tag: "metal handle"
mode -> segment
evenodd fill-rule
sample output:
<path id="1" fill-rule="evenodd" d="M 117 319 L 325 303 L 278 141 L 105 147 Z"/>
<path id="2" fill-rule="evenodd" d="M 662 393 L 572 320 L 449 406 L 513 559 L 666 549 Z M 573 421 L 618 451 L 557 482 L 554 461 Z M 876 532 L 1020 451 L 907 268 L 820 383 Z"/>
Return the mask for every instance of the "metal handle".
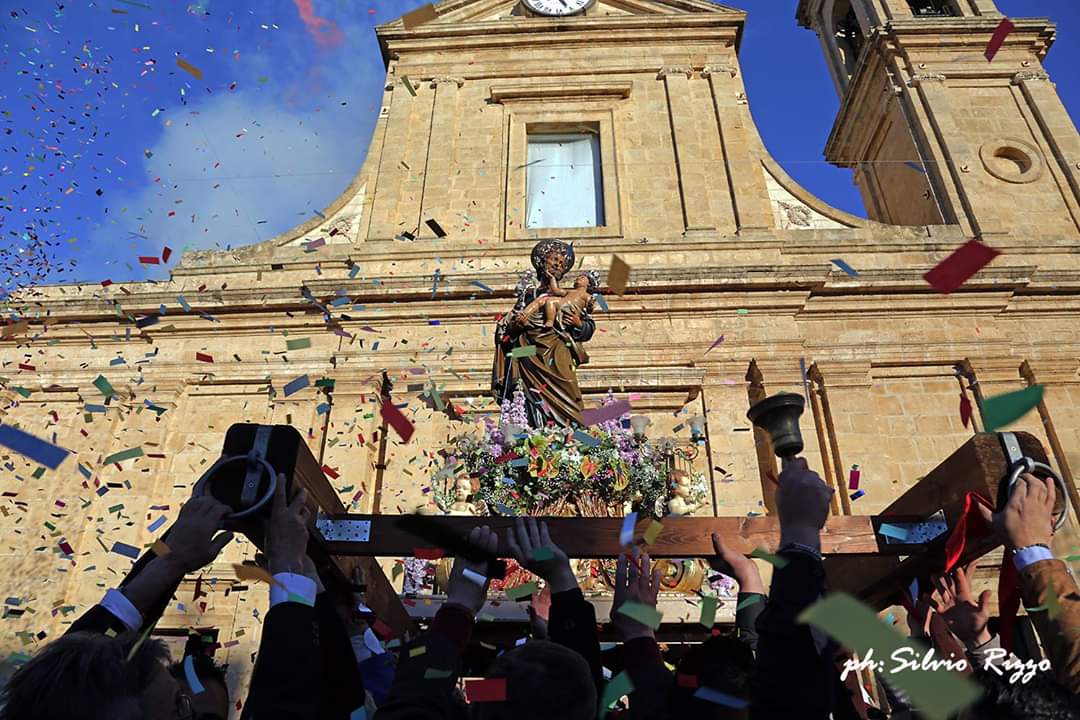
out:
<path id="1" fill-rule="evenodd" d="M 227 515 L 226 520 L 236 520 L 255 514 L 269 502 L 275 493 L 278 480 L 276 471 L 264 458 L 250 455 L 223 456 L 204 473 L 196 483 L 193 492 L 193 498 L 206 494 L 209 482 L 215 473 L 228 464 L 241 462 L 248 466 L 249 470 L 244 479 L 245 485 L 241 495 L 241 502 L 245 507 Z M 258 481 L 264 473 L 269 480 L 267 490 L 261 497 L 256 498 L 254 494 L 258 487 Z M 253 466 L 257 472 L 250 472 Z M 249 490 L 249 485 L 253 486 L 254 490 Z"/>
<path id="2" fill-rule="evenodd" d="M 1068 516 L 1070 508 L 1070 502 L 1068 492 L 1063 479 L 1050 467 L 1023 454 L 1018 440 L 1015 434 L 1011 432 L 1000 433 L 1000 439 L 1009 463 L 1010 467 L 1005 483 L 1005 492 L 1003 496 L 999 488 L 999 509 L 1005 505 L 1021 475 L 1029 473 L 1039 477 L 1053 479 L 1063 500 L 1064 507 L 1059 517 L 1055 519 L 1054 527 L 1055 531 L 1059 530 L 1064 524 Z"/>

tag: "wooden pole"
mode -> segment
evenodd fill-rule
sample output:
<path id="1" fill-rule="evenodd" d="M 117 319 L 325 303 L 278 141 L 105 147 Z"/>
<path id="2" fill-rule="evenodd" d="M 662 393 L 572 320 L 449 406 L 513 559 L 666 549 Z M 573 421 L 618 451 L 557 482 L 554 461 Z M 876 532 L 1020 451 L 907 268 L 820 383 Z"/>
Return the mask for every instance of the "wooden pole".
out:
<path id="1" fill-rule="evenodd" d="M 1058 437 L 1044 399 L 1040 401 L 1037 408 L 1053 454 L 1068 492 L 1074 514 L 1080 521 L 1080 497 L 1065 453 Z M 1034 372 L 1026 359 L 1019 367 L 1020 374 L 1030 387 L 1037 384 Z"/>

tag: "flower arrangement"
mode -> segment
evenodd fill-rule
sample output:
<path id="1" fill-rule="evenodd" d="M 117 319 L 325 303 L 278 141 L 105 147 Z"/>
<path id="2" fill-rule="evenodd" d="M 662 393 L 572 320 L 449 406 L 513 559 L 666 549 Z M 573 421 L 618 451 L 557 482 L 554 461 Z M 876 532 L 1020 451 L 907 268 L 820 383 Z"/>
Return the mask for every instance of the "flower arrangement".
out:
<path id="1" fill-rule="evenodd" d="M 502 407 L 502 427 L 486 418 L 483 436 L 467 435 L 458 438 L 453 451 L 448 453 L 447 464 L 432 478 L 435 503 L 445 512 L 469 512 L 478 514 L 616 516 L 632 510 L 660 517 L 668 513 L 669 502 L 680 482 L 683 495 L 689 485 L 692 501 L 703 502 L 708 489 L 702 474 L 675 473 L 670 453 L 646 441 L 635 437 L 622 417 L 575 431 L 553 426 L 539 430 L 527 426 L 524 397 L 519 389 Z M 605 404 L 616 402 L 610 394 Z"/>

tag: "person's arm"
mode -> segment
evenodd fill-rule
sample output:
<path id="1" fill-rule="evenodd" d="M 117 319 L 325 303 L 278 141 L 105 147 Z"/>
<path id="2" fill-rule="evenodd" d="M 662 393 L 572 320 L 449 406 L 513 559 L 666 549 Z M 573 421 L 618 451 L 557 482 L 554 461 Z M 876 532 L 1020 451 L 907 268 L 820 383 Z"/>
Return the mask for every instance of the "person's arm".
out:
<path id="1" fill-rule="evenodd" d="M 781 532 L 779 556 L 787 562 L 774 570 L 768 605 L 758 619 L 757 663 L 753 680 L 751 716 L 755 718 L 802 718 L 814 720 L 827 718 L 832 710 L 835 671 L 830 644 L 798 620 L 798 616 L 821 597 L 824 589 L 824 571 L 820 551 L 820 531 L 826 520 L 833 491 L 799 458 L 788 463 L 780 477 L 777 504 Z"/>
<path id="2" fill-rule="evenodd" d="M 950 574 L 931 577 L 934 589 L 930 595 L 930 601 L 935 614 L 930 619 L 930 634 L 935 648 L 942 657 L 960 659 L 966 655 L 973 667 L 982 667 L 990 651 L 1000 648 L 1000 639 L 992 635 L 988 629 L 991 593 L 988 589 L 977 598 L 973 595 L 970 582 L 977 565 L 973 562 L 966 567 L 959 567 Z M 935 622 L 937 617 L 945 627 L 937 628 Z"/>
<path id="3" fill-rule="evenodd" d="M 250 720 L 313 720 L 319 717 L 322 666 L 315 601 L 317 587 L 316 580 L 303 574 L 308 536 L 309 512 L 305 504 L 306 490 L 298 489 L 287 503 L 285 495 L 286 477 L 279 474 L 266 534 L 265 550 L 269 568 L 275 582 L 270 588 L 270 608 L 265 618 L 258 653 L 247 698 L 241 717 Z"/>
<path id="4" fill-rule="evenodd" d="M 1004 537 L 1006 548 L 1005 562 L 1013 562 L 1018 571 L 1021 594 L 1025 607 L 1043 609 L 1028 611 L 1059 683 L 1074 693 L 1080 692 L 1080 598 L 1076 583 L 1062 561 L 1054 559 L 1050 547 L 1054 529 L 1055 483 L 1051 480 L 1042 480 L 1026 473 L 1019 479 L 1003 509 L 992 516 L 992 524 Z"/>
<path id="5" fill-rule="evenodd" d="M 629 602 L 655 609 L 660 588 L 660 571 L 651 568 L 650 557 L 633 547 L 629 556 L 624 553 L 617 560 L 611 619 L 623 641 L 623 656 L 625 671 L 629 676 L 634 687 L 630 695 L 630 717 L 652 720 L 668 717 L 670 712 L 670 695 L 674 686 L 674 676 L 665 665 L 652 628 L 618 611 Z"/>
<path id="6" fill-rule="evenodd" d="M 568 312 L 564 319 L 569 327 L 568 331 L 572 339 L 578 342 L 588 342 L 592 338 L 596 328 L 595 321 L 587 314 L 576 312 Z"/>
<path id="7" fill-rule="evenodd" d="M 584 597 L 571 570 L 568 557 L 562 549 L 552 542 L 546 523 L 537 524 L 534 518 L 523 519 L 517 518 L 514 529 L 507 531 L 507 544 L 512 556 L 522 567 L 543 579 L 550 590 L 551 600 L 547 631 L 549 639 L 580 654 L 589 664 L 598 693 L 603 683 L 601 651 L 596 629 L 595 609 Z"/>
<path id="8" fill-rule="evenodd" d="M 131 630 L 141 632 L 157 623 L 184 576 L 212 562 L 233 537 L 231 532 L 218 533 L 230 509 L 207 495 L 189 500 L 182 508 L 176 522 L 161 539 L 169 549 L 168 553 L 159 555 L 152 550 L 140 557 L 117 589 L 109 590 L 101 601 L 74 622 L 67 632 L 120 633 Z"/>
<path id="9" fill-rule="evenodd" d="M 428 720 L 452 720 L 460 709 L 455 698 L 455 690 L 461 670 L 462 658 L 471 637 L 475 616 L 483 606 L 490 580 L 484 574 L 487 570 L 486 562 L 473 562 L 457 557 L 448 582 L 446 601 L 436 614 L 427 633 L 402 648 L 398 668 L 386 702 L 378 711 L 379 720 L 423 719 Z M 473 528 L 469 536 L 469 542 L 493 553 L 497 550 L 497 536 L 486 526 Z"/>
<path id="10" fill-rule="evenodd" d="M 754 561 L 726 547 L 720 535 L 713 532 L 712 539 L 715 555 L 708 560 L 712 569 L 734 578 L 739 586 L 736 609 L 735 623 L 738 638 L 752 650 L 756 650 L 758 638 L 756 628 L 757 620 L 766 607 L 767 599 L 764 585 L 757 567 Z"/>

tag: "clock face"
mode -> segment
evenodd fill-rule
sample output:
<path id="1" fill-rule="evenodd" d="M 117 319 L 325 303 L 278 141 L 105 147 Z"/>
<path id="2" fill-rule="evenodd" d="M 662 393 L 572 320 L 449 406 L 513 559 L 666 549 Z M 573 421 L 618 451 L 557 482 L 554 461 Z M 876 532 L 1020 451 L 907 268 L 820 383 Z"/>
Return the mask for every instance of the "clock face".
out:
<path id="1" fill-rule="evenodd" d="M 567 16 L 579 13 L 586 9 L 596 1 L 594 0 L 523 0 L 525 6 L 534 13 L 547 16 Z"/>

